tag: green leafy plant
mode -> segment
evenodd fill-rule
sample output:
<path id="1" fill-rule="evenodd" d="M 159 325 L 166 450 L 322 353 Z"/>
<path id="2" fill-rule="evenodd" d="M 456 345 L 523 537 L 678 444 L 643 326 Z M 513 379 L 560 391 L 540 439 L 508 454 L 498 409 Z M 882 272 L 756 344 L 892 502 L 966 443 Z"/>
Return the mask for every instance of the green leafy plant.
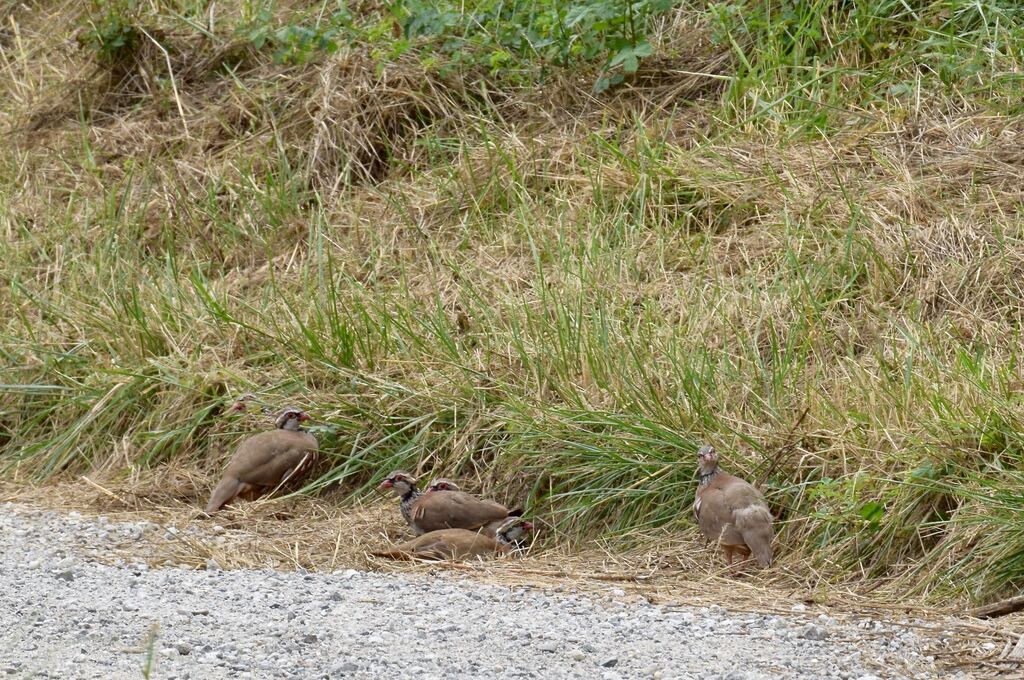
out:
<path id="1" fill-rule="evenodd" d="M 276 25 L 270 7 L 263 7 L 237 29 L 256 49 L 272 48 L 275 62 L 290 64 L 302 63 L 337 50 L 343 42 L 361 41 L 389 48 L 375 50 L 379 58 L 388 60 L 417 47 L 423 63 L 431 68 L 486 66 L 492 75 L 515 80 L 518 74 L 529 74 L 532 79 L 538 71 L 553 67 L 565 68 L 579 62 L 601 62 L 602 69 L 593 89 L 600 93 L 619 83 L 639 68 L 640 61 L 654 52 L 646 33 L 652 18 L 673 8 L 674 0 L 590 0 L 572 3 L 544 0 L 540 2 L 487 0 L 463 3 L 422 0 L 396 0 L 384 15 L 363 16 L 358 24 L 351 13 L 344 8 L 311 24 L 295 23 Z"/>
<path id="2" fill-rule="evenodd" d="M 883 505 L 875 501 L 869 501 L 862 505 L 858 511 L 858 513 L 865 522 L 868 528 L 872 531 L 878 531 L 881 525 L 881 522 L 885 514 L 885 509 Z"/>
<path id="3" fill-rule="evenodd" d="M 93 6 L 98 18 L 89 19 L 84 30 L 79 34 L 78 43 L 93 51 L 101 61 L 108 63 L 118 63 L 133 51 L 141 35 L 136 25 L 136 8 L 133 0 L 104 3 L 98 3 Z"/>
<path id="4" fill-rule="evenodd" d="M 272 48 L 274 61 L 280 64 L 303 64 L 325 54 L 331 54 L 338 50 L 340 41 L 352 28 L 352 15 L 344 8 L 334 13 L 326 20 L 310 26 L 299 24 L 290 24 L 275 26 L 273 16 L 269 9 L 263 8 L 237 30 L 257 49 Z"/>
<path id="5" fill-rule="evenodd" d="M 145 659 L 141 669 L 142 675 L 145 680 L 149 680 L 153 675 L 155 664 L 157 648 L 157 642 L 159 638 L 160 630 L 160 625 L 158 621 L 152 624 L 146 636 L 145 644 Z"/>
<path id="6" fill-rule="evenodd" d="M 672 0 L 642 0 L 634 1 L 602 0 L 568 3 L 546 0 L 540 2 L 485 0 L 469 3 L 438 3 L 425 0 L 400 0 L 391 9 L 406 39 L 434 42 L 440 50 L 456 60 L 489 65 L 493 74 L 512 67 L 517 62 L 539 61 L 542 66 L 565 67 L 577 62 L 603 61 L 601 75 L 595 84 L 595 91 L 600 92 L 623 81 L 625 77 L 638 69 L 640 60 L 652 54 L 653 48 L 647 38 L 647 29 L 651 18 L 667 11 L 675 4 Z"/>

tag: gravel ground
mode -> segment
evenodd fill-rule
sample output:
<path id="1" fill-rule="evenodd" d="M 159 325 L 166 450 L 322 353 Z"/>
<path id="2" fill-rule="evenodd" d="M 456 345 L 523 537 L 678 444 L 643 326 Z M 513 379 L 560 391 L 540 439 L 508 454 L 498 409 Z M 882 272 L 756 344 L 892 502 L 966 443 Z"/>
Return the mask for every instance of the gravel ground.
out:
<path id="1" fill-rule="evenodd" d="M 865 620 L 853 625 L 821 617 L 731 614 L 720 608 L 675 608 L 617 601 L 623 592 L 610 588 L 606 597 L 585 597 L 490 585 L 450 576 L 411 577 L 350 570 L 328 573 L 278 572 L 266 570 L 195 570 L 117 563 L 112 555 L 126 544 L 141 543 L 156 526 L 148 523 L 117 523 L 5 503 L 0 514 L 0 678 L 142 678 L 148 654 L 152 652 L 151 678 L 601 678 L 658 678 L 740 680 L 807 678 L 859 679 L 940 677 L 924 651 L 924 641 L 900 626 Z"/>

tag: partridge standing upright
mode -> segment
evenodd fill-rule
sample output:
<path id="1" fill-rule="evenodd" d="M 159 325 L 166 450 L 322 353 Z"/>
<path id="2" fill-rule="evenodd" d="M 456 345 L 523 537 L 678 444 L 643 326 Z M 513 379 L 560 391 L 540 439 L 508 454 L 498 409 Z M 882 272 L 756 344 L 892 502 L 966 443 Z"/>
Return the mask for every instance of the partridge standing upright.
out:
<path id="1" fill-rule="evenodd" d="M 214 490 L 206 507 L 206 513 L 214 513 L 237 497 L 252 500 L 292 479 L 296 479 L 309 470 L 316 458 L 318 445 L 315 436 L 301 429 L 301 423 L 310 418 L 306 413 L 296 408 L 285 408 L 277 414 L 275 421 L 276 429 L 255 435 L 242 442 L 226 468 L 223 478 Z"/>
<path id="2" fill-rule="evenodd" d="M 719 457 L 713 447 L 705 444 L 698 452 L 700 478 L 694 509 L 698 525 L 705 536 L 722 547 L 727 563 L 731 568 L 735 555 L 747 560 L 752 553 L 762 567 L 769 567 L 772 561 L 772 517 L 762 494 L 752 485 L 719 469 Z"/>
<path id="3" fill-rule="evenodd" d="M 532 523 L 517 517 L 504 520 L 493 538 L 480 533 L 463 529 L 449 529 L 432 531 L 400 544 L 390 550 L 371 553 L 376 556 L 397 559 L 454 560 L 470 557 L 506 554 L 515 549 L 533 527 Z"/>

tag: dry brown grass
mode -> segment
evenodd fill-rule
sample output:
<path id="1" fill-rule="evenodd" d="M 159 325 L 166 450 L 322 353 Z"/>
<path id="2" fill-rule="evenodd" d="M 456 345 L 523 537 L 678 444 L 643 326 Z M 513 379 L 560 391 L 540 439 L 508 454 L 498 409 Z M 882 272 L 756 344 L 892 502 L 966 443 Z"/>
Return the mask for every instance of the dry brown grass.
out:
<path id="1" fill-rule="evenodd" d="M 4 485 L 1 500 L 65 511 L 75 510 L 120 521 L 145 521 L 179 529 L 177 538 L 153 535 L 148 560 L 155 566 L 178 566 L 203 569 L 210 558 L 226 569 L 306 569 L 312 571 L 335 571 L 349 568 L 390 572 L 429 573 L 436 569 L 456 569 L 488 581 L 607 592 L 609 583 L 653 602 L 705 606 L 715 603 L 742 610 L 790 613 L 793 605 L 801 602 L 824 611 L 844 611 L 847 616 L 884 612 L 889 616 L 938 617 L 952 612 L 912 603 L 892 604 L 809 580 L 792 569 L 792 558 L 783 554 L 771 572 L 732 577 L 715 549 L 701 541 L 675 534 L 645 535 L 643 543 L 629 552 L 594 542 L 582 547 L 570 547 L 569 537 L 559 537 L 555 528 L 539 522 L 537 541 L 525 556 L 475 565 L 412 563 L 373 557 L 370 552 L 411 537 L 391 497 L 363 505 L 342 508 L 326 499 L 268 499 L 231 507 L 211 518 L 195 505 L 155 500 L 169 484 L 187 485 L 183 479 L 161 479 L 114 490 L 84 477 L 77 481 L 34 487 Z M 197 527 L 195 538 L 184 535 L 185 528 Z"/>

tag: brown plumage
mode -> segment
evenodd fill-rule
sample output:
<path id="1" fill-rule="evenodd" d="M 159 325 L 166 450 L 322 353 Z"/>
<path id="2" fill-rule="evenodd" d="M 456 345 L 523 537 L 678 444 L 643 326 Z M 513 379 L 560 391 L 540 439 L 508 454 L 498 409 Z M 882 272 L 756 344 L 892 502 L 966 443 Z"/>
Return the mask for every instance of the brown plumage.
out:
<path id="1" fill-rule="evenodd" d="M 206 507 L 206 513 L 216 512 L 236 498 L 253 500 L 291 480 L 300 478 L 315 462 L 318 446 L 314 435 L 301 430 L 301 423 L 310 417 L 299 409 L 287 408 L 277 414 L 275 430 L 257 434 L 243 441 L 226 467 L 223 478 L 214 490 Z"/>
<path id="2" fill-rule="evenodd" d="M 510 516 L 510 511 L 504 506 L 493 501 L 479 499 L 463 491 L 441 491 L 422 495 L 412 506 L 411 527 L 418 534 L 445 529 L 458 529 L 474 530 L 485 528 L 493 535 L 496 525 Z"/>
<path id="3" fill-rule="evenodd" d="M 453 560 L 506 554 L 514 550 L 534 526 L 529 522 L 516 517 L 504 520 L 493 538 L 480 533 L 463 529 L 448 529 L 432 531 L 400 544 L 389 550 L 373 552 L 375 556 L 396 559 Z"/>
<path id="4" fill-rule="evenodd" d="M 694 509 L 698 525 L 705 537 L 719 545 L 725 554 L 727 564 L 732 567 L 735 555 L 744 560 L 748 559 L 752 553 L 762 567 L 770 567 L 772 560 L 772 517 L 762 494 L 752 485 L 719 469 L 719 457 L 712 446 L 703 446 L 698 452 L 700 478 Z"/>
<path id="5" fill-rule="evenodd" d="M 457 490 L 457 486 L 448 480 L 438 480 L 430 487 L 433 491 L 422 493 L 416 488 L 416 479 L 402 471 L 394 471 L 381 484 L 381 489 L 390 489 L 401 498 L 400 509 L 404 518 L 417 536 L 433 531 L 452 529 L 480 530 L 492 538 L 502 521 L 511 516 L 518 516 L 522 514 L 521 510 L 510 511 L 504 506 L 496 502 L 478 499 L 470 494 Z"/>

